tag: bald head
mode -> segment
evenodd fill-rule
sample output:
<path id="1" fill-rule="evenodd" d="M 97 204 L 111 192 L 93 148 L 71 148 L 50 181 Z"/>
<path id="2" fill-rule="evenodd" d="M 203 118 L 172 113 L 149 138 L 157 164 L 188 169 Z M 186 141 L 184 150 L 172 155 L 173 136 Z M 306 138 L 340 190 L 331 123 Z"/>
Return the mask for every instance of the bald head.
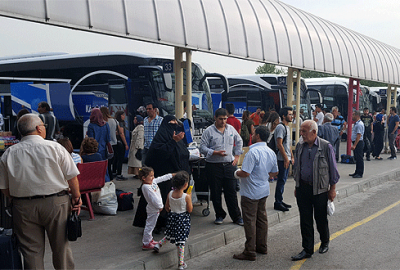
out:
<path id="1" fill-rule="evenodd" d="M 17 126 L 17 127 L 22 136 L 33 135 L 40 135 L 40 133 L 37 128 L 38 126 L 42 126 L 44 124 L 43 123 L 40 118 L 36 115 L 31 113 L 23 115 L 18 121 Z M 44 130 L 45 132 L 45 128 L 43 128 Z"/>

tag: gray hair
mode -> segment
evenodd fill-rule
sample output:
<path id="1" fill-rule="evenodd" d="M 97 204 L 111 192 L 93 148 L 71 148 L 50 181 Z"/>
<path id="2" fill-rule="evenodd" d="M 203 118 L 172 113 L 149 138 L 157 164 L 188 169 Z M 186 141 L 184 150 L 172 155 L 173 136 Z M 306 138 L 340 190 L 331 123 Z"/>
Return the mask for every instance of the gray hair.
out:
<path id="1" fill-rule="evenodd" d="M 327 122 L 332 122 L 334 118 L 333 116 L 334 115 L 330 113 L 326 113 L 324 117 L 324 121 Z"/>
<path id="2" fill-rule="evenodd" d="M 30 135 L 29 134 L 34 132 L 35 131 L 37 126 L 41 125 L 42 123 L 41 119 L 36 115 L 31 113 L 23 115 L 18 121 L 17 124 L 18 131 L 21 133 L 22 136 Z"/>
<path id="3" fill-rule="evenodd" d="M 337 106 L 333 106 L 335 107 L 332 107 L 331 111 L 332 109 L 332 111 L 336 110 L 339 111 L 338 107 Z"/>
<path id="4" fill-rule="evenodd" d="M 361 114 L 360 110 L 356 110 L 353 112 L 355 116 L 361 116 Z"/>
<path id="5" fill-rule="evenodd" d="M 318 132 L 318 127 L 317 123 L 313 120 L 306 120 L 302 123 L 304 124 L 308 124 L 310 126 L 310 130 L 309 130 L 310 132 L 314 130 L 315 130 L 317 134 Z"/>

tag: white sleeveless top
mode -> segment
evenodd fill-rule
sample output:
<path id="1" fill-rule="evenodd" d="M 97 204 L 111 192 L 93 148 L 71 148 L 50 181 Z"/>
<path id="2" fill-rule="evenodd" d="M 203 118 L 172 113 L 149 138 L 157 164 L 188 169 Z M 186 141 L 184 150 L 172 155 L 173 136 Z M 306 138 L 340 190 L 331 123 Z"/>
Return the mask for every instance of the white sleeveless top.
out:
<path id="1" fill-rule="evenodd" d="M 188 194 L 184 193 L 182 194 L 181 198 L 173 198 L 172 195 L 172 190 L 169 194 L 169 205 L 170 203 L 171 212 L 178 213 L 183 213 L 187 211 L 186 208 L 186 201 L 185 199 L 187 195 Z"/>

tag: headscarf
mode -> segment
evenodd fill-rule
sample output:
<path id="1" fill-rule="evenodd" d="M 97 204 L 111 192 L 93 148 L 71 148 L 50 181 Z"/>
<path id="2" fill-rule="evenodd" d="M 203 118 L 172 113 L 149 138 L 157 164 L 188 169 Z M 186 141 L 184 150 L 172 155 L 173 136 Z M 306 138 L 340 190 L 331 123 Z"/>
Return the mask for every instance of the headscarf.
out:
<path id="1" fill-rule="evenodd" d="M 138 115 L 135 116 L 139 125 L 141 122 L 143 125 L 144 120 L 142 116 Z"/>
<path id="2" fill-rule="evenodd" d="M 106 123 L 103 118 L 102 112 L 101 112 L 99 108 L 95 108 L 93 109 L 92 109 L 90 117 L 90 123 L 93 123 L 98 125 L 99 126 L 104 126 Z"/>
<path id="3" fill-rule="evenodd" d="M 184 170 L 190 173 L 189 162 L 189 153 L 183 139 L 177 142 L 173 141 L 173 133 L 177 134 L 182 131 L 178 125 L 169 123 L 172 120 L 176 120 L 176 117 L 172 115 L 166 115 L 164 118 L 155 136 L 154 137 L 148 152 L 145 162 L 146 165 L 153 167 L 156 176 L 160 176 L 164 174 L 182 170 Z"/>

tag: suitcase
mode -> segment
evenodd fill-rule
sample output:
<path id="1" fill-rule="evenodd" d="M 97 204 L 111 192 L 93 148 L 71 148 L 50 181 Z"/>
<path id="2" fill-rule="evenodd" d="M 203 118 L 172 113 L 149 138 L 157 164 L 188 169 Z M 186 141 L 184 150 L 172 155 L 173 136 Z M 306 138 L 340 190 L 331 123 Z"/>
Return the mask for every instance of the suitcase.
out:
<path id="1" fill-rule="evenodd" d="M 12 229 L 8 229 L 0 228 L 0 269 L 22 269 L 22 263 L 21 256 L 18 249 L 16 237 L 12 234 Z"/>
<path id="2" fill-rule="evenodd" d="M 342 154 L 341 157 L 341 163 L 350 164 L 355 164 L 356 162 L 354 156 L 346 155 L 347 154 Z"/>
<path id="3" fill-rule="evenodd" d="M 1 191 L 0 193 L 0 227 L 7 229 L 11 229 L 12 227 L 12 222 L 11 207 L 9 201 L 9 200 Z"/>

